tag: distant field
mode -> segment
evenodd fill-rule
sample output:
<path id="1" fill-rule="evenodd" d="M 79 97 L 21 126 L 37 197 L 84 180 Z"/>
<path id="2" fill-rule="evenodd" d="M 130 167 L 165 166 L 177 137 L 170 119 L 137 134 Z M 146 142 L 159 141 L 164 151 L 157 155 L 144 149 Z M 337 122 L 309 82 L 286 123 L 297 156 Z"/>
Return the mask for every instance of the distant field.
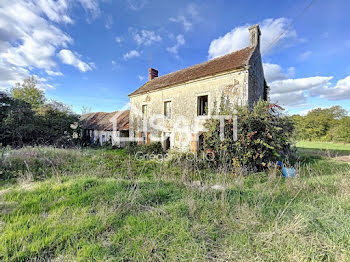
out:
<path id="1" fill-rule="evenodd" d="M 297 148 L 301 151 L 299 152 L 305 153 L 321 155 L 326 156 L 332 156 L 330 157 L 345 155 L 350 155 L 350 144 L 342 143 L 323 142 L 313 141 L 301 141 L 297 142 Z"/>
<path id="2" fill-rule="evenodd" d="M 27 148 L 18 150 L 0 152 L 0 261 L 350 261 L 350 165 L 325 157 L 306 155 L 297 167 L 297 178 L 285 180 L 277 169 L 244 177 L 231 174 L 216 173 L 212 170 L 192 170 L 182 164 L 172 165 L 168 163 L 132 159 L 122 150 L 70 150 L 46 148 Z M 224 190 L 215 190 L 207 187 L 216 184 L 221 185 Z M 190 182 L 201 179 L 205 187 L 201 187 Z"/>

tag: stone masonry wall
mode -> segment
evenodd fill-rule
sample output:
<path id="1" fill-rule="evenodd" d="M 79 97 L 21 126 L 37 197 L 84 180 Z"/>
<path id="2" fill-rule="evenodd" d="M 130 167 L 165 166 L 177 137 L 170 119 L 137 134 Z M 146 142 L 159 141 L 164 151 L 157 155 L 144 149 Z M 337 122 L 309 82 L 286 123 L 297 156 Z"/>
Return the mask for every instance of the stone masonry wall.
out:
<path id="1" fill-rule="evenodd" d="M 208 95 L 208 104 L 209 117 L 213 110 L 215 101 L 219 104 L 222 96 L 229 97 L 230 101 L 240 105 L 244 105 L 248 103 L 248 84 L 249 74 L 248 70 L 242 70 L 240 71 L 234 71 L 189 82 L 150 93 L 130 97 L 130 101 L 132 105 L 130 109 L 130 137 L 139 137 L 143 124 L 141 119 L 137 112 L 141 112 L 142 105 L 148 105 L 148 114 L 154 119 L 153 123 L 164 127 L 161 131 L 151 128 L 149 124 L 147 130 L 151 136 L 151 141 L 155 141 L 155 138 L 163 138 L 170 135 L 170 140 L 171 148 L 182 151 L 195 151 L 194 145 L 200 133 L 195 133 L 195 126 L 197 125 L 199 130 L 204 130 L 203 126 L 206 116 L 197 116 L 197 96 Z M 171 101 L 171 110 L 172 112 L 171 119 L 165 119 L 164 114 L 164 101 Z M 181 132 L 173 133 L 172 131 L 176 126 L 181 128 Z"/>
<path id="2" fill-rule="evenodd" d="M 260 99 L 258 98 L 263 98 L 264 94 L 264 75 L 261 56 L 259 48 L 256 48 L 250 59 L 249 79 L 248 92 L 249 101 L 248 103 L 250 107 L 253 107 L 254 103 L 255 103 Z"/>

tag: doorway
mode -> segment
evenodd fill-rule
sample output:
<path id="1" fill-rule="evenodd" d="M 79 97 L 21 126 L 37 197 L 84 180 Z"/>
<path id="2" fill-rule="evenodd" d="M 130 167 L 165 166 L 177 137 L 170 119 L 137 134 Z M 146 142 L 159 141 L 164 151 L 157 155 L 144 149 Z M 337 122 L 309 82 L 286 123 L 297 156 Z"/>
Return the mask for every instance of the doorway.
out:
<path id="1" fill-rule="evenodd" d="M 164 142 L 164 148 L 166 151 L 170 149 L 171 145 L 170 140 L 170 138 L 171 137 L 167 136 Z"/>

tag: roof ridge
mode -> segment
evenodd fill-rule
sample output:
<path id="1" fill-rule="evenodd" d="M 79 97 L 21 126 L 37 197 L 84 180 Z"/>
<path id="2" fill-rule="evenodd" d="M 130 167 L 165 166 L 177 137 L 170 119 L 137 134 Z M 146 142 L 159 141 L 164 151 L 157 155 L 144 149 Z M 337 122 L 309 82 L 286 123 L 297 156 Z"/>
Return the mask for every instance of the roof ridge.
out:
<path id="1" fill-rule="evenodd" d="M 104 131 L 112 130 L 113 126 L 112 122 L 109 120 L 113 119 L 113 116 L 119 112 L 120 112 L 120 114 L 117 119 L 118 123 L 118 128 L 125 128 L 125 127 L 129 122 L 129 110 L 118 110 L 120 111 L 106 112 L 98 112 L 90 113 L 82 115 L 80 120 L 83 126 L 87 129 L 106 130 Z"/>
<path id="2" fill-rule="evenodd" d="M 171 75 L 169 74 L 174 74 L 180 71 L 187 69 L 189 69 L 209 63 L 216 60 L 221 59 L 227 56 L 231 55 L 235 53 L 246 49 L 250 49 L 252 47 L 246 47 L 226 54 L 222 55 L 200 63 L 192 65 L 188 67 L 183 68 L 173 72 L 160 76 L 156 78 L 152 79 L 152 81 L 163 77 L 166 76 Z"/>
<path id="3" fill-rule="evenodd" d="M 237 50 L 233 52 L 220 56 L 207 61 L 184 68 L 178 70 L 161 76 L 153 79 L 145 83 L 139 88 L 132 92 L 129 96 L 146 93 L 164 88 L 169 86 L 178 84 L 186 82 L 192 80 L 201 78 L 206 76 L 223 72 L 233 69 L 237 69 L 243 67 L 248 64 L 252 54 L 256 48 L 248 46 L 242 49 Z M 232 56 L 232 61 L 227 59 Z"/>

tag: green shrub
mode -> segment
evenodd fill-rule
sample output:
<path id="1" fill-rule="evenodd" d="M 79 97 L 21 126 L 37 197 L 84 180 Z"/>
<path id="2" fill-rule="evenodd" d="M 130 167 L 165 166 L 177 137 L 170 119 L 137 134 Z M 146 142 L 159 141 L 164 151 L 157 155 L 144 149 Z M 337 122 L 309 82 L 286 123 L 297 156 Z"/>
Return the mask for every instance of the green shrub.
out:
<path id="1" fill-rule="evenodd" d="M 215 157 L 211 165 L 217 167 L 224 167 L 237 170 L 244 168 L 250 171 L 260 171 L 271 165 L 274 162 L 283 158 L 287 158 L 291 156 L 291 139 L 293 132 L 293 125 L 289 117 L 282 115 L 279 111 L 280 107 L 276 105 L 269 105 L 268 102 L 260 100 L 251 110 L 246 106 L 236 107 L 237 123 L 237 140 L 234 141 L 233 131 L 234 129 L 234 121 L 230 120 L 225 121 L 224 138 L 221 142 L 220 135 L 220 120 L 212 118 L 206 121 L 205 127 L 209 130 L 204 135 L 204 149 L 213 153 Z M 220 115 L 234 115 L 228 102 L 225 104 L 221 103 L 218 112 L 213 112 L 213 114 Z"/>

